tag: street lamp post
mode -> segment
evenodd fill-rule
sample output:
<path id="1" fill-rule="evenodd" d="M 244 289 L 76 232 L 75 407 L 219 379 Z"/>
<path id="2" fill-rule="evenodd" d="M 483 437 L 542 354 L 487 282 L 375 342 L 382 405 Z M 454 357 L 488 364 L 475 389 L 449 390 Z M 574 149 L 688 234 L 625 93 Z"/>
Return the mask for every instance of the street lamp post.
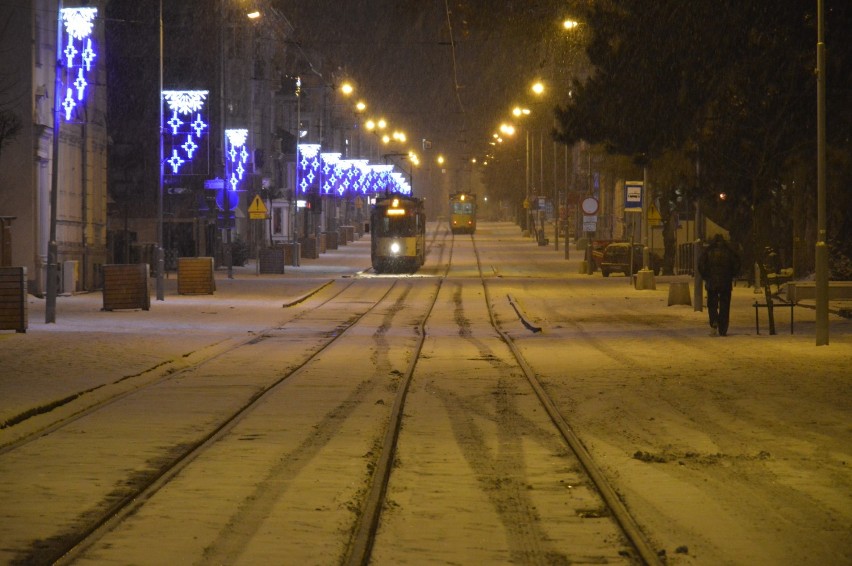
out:
<path id="1" fill-rule="evenodd" d="M 817 239 L 815 251 L 815 270 L 816 342 L 817 346 L 829 344 L 828 306 L 828 256 L 826 214 L 826 149 L 825 145 L 826 131 L 826 111 L 825 100 L 826 78 L 824 32 L 824 0 L 818 0 L 817 86 L 818 176 L 817 186 L 818 190 L 818 198 Z"/>
<path id="2" fill-rule="evenodd" d="M 164 301 L 164 273 L 163 224 L 163 190 L 164 166 L 164 137 L 163 126 L 164 120 L 163 97 L 163 55 L 164 37 L 162 0 L 160 0 L 158 16 L 159 67 L 158 76 L 159 88 L 158 93 L 159 115 L 159 158 L 158 181 L 157 212 L 157 238 L 156 263 L 157 267 L 156 290 L 156 300 Z"/>
<path id="3" fill-rule="evenodd" d="M 56 323 L 56 307 L 58 268 L 58 247 L 56 239 L 58 195 L 58 181 L 59 169 L 58 165 L 59 151 L 59 131 L 61 123 L 61 80 L 62 56 L 61 52 L 62 38 L 62 23 L 57 19 L 56 60 L 54 96 L 54 128 L 52 142 L 51 180 L 50 203 L 49 237 L 47 253 L 47 270 L 45 316 L 45 323 Z M 62 1 L 60 0 L 58 13 L 62 14 Z"/>

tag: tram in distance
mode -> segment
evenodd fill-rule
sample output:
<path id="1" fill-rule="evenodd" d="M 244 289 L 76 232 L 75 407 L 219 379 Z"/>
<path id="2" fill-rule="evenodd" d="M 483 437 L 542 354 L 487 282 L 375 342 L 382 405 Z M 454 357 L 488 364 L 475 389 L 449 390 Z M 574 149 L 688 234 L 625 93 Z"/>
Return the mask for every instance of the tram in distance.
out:
<path id="1" fill-rule="evenodd" d="M 377 198 L 370 211 L 371 255 L 372 268 L 378 273 L 393 272 L 414 272 L 425 263 L 425 210 L 423 200 L 418 198 L 399 195 L 392 195 Z"/>
<path id="2" fill-rule="evenodd" d="M 458 192 L 450 195 L 450 227 L 453 234 L 460 233 L 468 233 L 473 234 L 476 229 L 476 220 L 477 208 L 476 195 L 464 192 Z"/>

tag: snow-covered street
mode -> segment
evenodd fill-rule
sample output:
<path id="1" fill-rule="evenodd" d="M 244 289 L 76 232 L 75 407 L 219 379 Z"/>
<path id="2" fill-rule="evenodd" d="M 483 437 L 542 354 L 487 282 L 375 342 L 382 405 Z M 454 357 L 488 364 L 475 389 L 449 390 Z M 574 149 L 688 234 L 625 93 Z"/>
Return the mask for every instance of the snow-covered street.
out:
<path id="1" fill-rule="evenodd" d="M 755 332 L 754 290 L 741 284 L 734 289 L 729 336 L 710 337 L 707 314 L 687 305 L 667 306 L 669 285 L 686 278 L 657 276 L 655 290 L 634 290 L 627 277 L 580 274 L 580 253 L 571 248 L 570 257 L 522 236 L 517 226 L 507 223 L 481 223 L 474 241 L 499 326 L 510 335 L 557 404 L 560 412 L 610 479 L 654 546 L 664 553 L 669 564 L 852 564 L 852 426 L 852 320 L 830 315 L 830 346 L 815 347 L 813 309 L 796 306 L 794 333 L 790 333 L 788 309 L 776 311 L 777 335 L 768 335 L 765 308 L 760 313 L 761 334 Z M 29 296 L 29 328 L 25 334 L 0 331 L 0 449 L 106 396 L 173 373 L 197 360 L 211 358 L 235 341 L 251 339 L 294 318 L 297 308 L 287 307 L 335 280 L 369 278 L 369 238 L 363 238 L 278 275 L 256 275 L 253 264 L 237 270 L 233 280 L 218 272 L 214 295 L 177 295 L 174 274 L 167 280 L 165 301 L 151 301 L 151 310 L 104 312 L 99 292 L 59 297 L 56 324 L 44 324 L 44 300 Z M 448 357 L 477 355 L 467 351 L 471 343 L 490 353 L 493 346 L 476 342 L 488 316 L 469 307 L 461 316 L 458 307 L 428 329 L 430 335 L 457 334 L 458 351 L 451 350 L 452 339 L 434 343 L 425 350 L 431 378 L 412 382 L 409 430 L 434 424 L 426 418 L 439 414 L 470 385 L 449 369 Z M 428 529 L 403 513 L 418 505 L 409 488 L 419 481 L 418 454 L 402 439 L 400 482 L 389 491 L 396 505 L 380 533 L 377 563 L 394 563 L 406 555 L 411 563 L 440 562 L 467 543 L 463 536 L 444 538 L 446 555 L 394 554 L 394 545 Z M 339 377 L 375 360 L 345 350 L 327 353 L 324 360 Z M 0 514 L 6 524 L 27 501 L 14 499 L 16 482 L 24 494 L 33 477 L 7 478 Z M 458 285 L 456 304 L 461 304 L 464 278 L 476 278 L 472 256 L 461 271 L 448 277 Z M 435 252 L 414 277 L 437 279 L 442 273 Z M 156 563 L 141 550 L 127 556 L 109 555 L 114 562 Z M 549 494 L 538 502 L 541 512 L 557 512 L 560 494 Z M 20 549 L 8 548 L 0 534 L 0 561 L 13 560 Z M 307 531 L 299 534 L 307 548 L 324 545 Z M 519 320 L 515 306 L 528 324 L 542 329 L 535 334 Z M 152 401 L 151 423 L 163 422 Z M 111 442 L 121 443 L 122 428 L 117 426 Z M 384 325 L 394 329 L 410 328 L 410 322 Z M 453 469 L 435 470 L 434 476 L 455 474 Z M 474 465 L 461 457 L 453 466 Z M 463 318 L 467 335 L 455 329 Z M 372 423 L 366 414 L 354 422 Z M 406 304 L 418 303 L 414 291 Z"/>

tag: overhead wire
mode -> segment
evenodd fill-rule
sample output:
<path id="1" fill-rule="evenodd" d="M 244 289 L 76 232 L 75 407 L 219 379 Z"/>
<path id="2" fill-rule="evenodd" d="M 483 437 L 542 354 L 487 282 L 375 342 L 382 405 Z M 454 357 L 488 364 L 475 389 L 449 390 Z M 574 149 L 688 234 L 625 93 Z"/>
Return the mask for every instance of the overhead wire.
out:
<path id="1" fill-rule="evenodd" d="M 450 8 L 449 10 L 448 0 L 445 0 L 445 14 L 446 14 L 451 50 L 453 73 L 453 81 L 456 98 L 460 110 L 463 114 L 465 111 L 460 95 L 460 87 L 458 81 L 458 74 L 456 54 L 456 48 L 452 26 Z"/>

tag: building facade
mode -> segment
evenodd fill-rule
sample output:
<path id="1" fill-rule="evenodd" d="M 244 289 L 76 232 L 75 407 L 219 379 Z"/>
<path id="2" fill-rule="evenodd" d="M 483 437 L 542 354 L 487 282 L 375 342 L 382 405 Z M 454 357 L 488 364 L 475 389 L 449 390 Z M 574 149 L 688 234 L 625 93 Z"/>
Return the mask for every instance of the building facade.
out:
<path id="1" fill-rule="evenodd" d="M 53 222 L 58 253 L 59 291 L 68 293 L 98 287 L 101 282 L 101 267 L 107 260 L 106 249 L 107 193 L 106 170 L 107 148 L 105 74 L 100 62 L 103 31 L 102 19 L 96 15 L 84 45 L 90 45 L 88 69 L 81 73 L 84 55 L 77 40 L 61 20 L 57 0 L 18 0 L 0 3 L 0 21 L 5 27 L 0 34 L 0 111 L 19 120 L 20 128 L 15 134 L 0 141 L 0 216 L 7 218 L 11 243 L 8 265 L 26 267 L 30 293 L 42 295 L 46 288 L 48 249 Z M 57 73 L 60 77 L 60 103 L 71 97 L 55 118 Z M 51 189 L 56 186 L 55 213 L 51 212 Z M 88 2 L 88 8 L 99 8 L 99 2 Z M 64 49 L 57 50 L 57 41 L 63 41 Z M 68 80 L 72 73 L 77 86 Z M 53 170 L 58 172 L 54 185 Z"/>

